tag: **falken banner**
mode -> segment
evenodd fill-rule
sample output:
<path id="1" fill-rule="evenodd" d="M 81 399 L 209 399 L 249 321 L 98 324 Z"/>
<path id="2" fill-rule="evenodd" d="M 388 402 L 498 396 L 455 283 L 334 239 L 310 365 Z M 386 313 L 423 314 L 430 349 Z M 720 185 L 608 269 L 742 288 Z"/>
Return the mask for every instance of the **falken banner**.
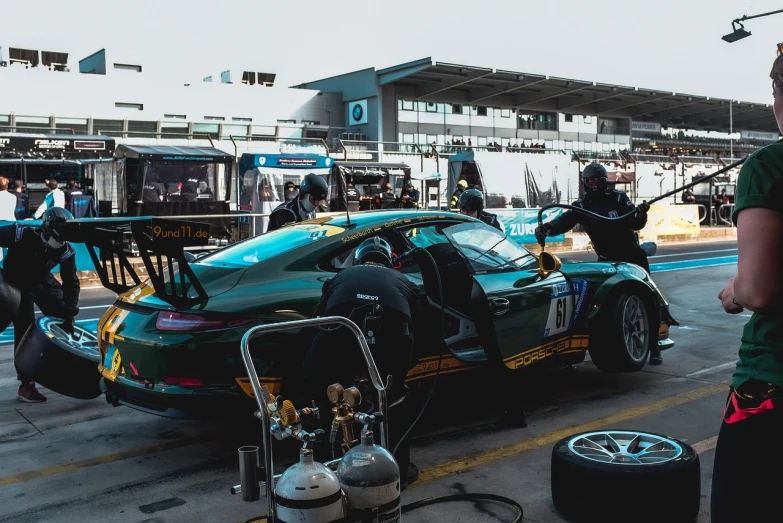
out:
<path id="1" fill-rule="evenodd" d="M 505 208 L 503 209 L 488 209 L 487 211 L 497 215 L 498 218 L 504 226 L 507 237 L 513 241 L 520 244 L 532 244 L 537 243 L 535 237 L 534 231 L 538 225 L 538 208 L 525 208 L 511 209 Z M 543 214 L 543 221 L 546 223 L 561 215 L 564 211 L 559 208 L 547 209 Z M 547 238 L 547 242 L 561 242 L 565 241 L 565 234 L 560 235 Z"/>

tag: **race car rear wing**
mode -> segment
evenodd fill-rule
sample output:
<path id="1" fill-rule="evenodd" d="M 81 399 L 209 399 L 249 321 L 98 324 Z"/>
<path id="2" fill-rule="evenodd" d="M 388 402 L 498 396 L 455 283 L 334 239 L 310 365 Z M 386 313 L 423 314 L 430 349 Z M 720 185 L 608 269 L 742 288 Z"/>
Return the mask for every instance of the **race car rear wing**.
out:
<path id="1" fill-rule="evenodd" d="M 189 221 L 147 217 L 129 217 L 125 218 L 94 218 L 76 219 L 68 222 L 67 239 L 72 242 L 85 244 L 103 286 L 119 294 L 128 291 L 141 284 L 142 280 L 126 256 L 123 246 L 123 236 L 130 231 L 137 245 L 149 278 L 158 298 L 178 308 L 186 308 L 209 298 L 187 261 L 185 247 L 206 246 L 210 236 L 210 224 Z"/>

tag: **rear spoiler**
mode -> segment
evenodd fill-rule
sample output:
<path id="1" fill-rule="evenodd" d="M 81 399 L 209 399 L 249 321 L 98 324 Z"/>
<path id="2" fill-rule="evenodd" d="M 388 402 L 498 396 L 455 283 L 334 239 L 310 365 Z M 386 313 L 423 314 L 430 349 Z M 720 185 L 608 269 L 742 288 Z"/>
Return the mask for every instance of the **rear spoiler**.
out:
<path id="1" fill-rule="evenodd" d="M 178 308 L 187 308 L 207 299 L 208 295 L 188 264 L 184 248 L 207 245 L 210 235 L 210 224 L 189 221 L 148 217 L 130 217 L 126 218 L 93 218 L 75 219 L 68 222 L 66 236 L 69 242 L 85 244 L 103 286 L 118 294 L 126 292 L 141 284 L 142 280 L 129 261 L 124 250 L 124 236 L 131 233 L 138 248 L 151 282 L 158 298 Z M 166 278 L 166 270 L 172 277 Z"/>

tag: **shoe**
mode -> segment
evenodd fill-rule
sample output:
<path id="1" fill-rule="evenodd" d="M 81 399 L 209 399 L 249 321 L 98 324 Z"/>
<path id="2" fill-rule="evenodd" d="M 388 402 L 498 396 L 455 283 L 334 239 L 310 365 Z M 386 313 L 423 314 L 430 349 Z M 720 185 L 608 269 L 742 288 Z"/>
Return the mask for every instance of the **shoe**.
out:
<path id="1" fill-rule="evenodd" d="M 403 482 L 401 482 L 401 490 L 405 490 L 409 485 L 417 480 L 419 476 L 419 470 L 417 466 L 413 463 L 409 463 L 407 472 L 407 476 Z"/>
<path id="2" fill-rule="evenodd" d="M 19 401 L 31 403 L 39 403 L 47 401 L 47 398 L 41 393 L 37 389 L 34 382 L 29 382 L 31 383 L 25 385 L 21 385 L 18 390 L 17 396 L 17 400 Z"/>
<path id="3" fill-rule="evenodd" d="M 649 361 L 650 365 L 658 365 L 662 364 L 662 357 L 660 351 L 655 351 L 657 352 L 651 352 L 650 354 Z"/>

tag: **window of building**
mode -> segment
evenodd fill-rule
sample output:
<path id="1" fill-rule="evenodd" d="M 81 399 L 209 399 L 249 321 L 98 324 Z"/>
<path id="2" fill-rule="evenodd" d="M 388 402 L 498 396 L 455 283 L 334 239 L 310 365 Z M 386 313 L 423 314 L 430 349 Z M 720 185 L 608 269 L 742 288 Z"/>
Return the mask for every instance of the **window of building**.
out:
<path id="1" fill-rule="evenodd" d="M 164 138 L 168 135 L 179 135 L 188 134 L 189 126 L 187 122 L 167 122 L 163 121 L 161 127 L 161 132 Z"/>
<path id="2" fill-rule="evenodd" d="M 276 135 L 276 126 L 270 126 L 254 125 L 252 128 L 252 136 L 257 136 L 261 137 L 262 136 L 267 137 Z"/>
<path id="3" fill-rule="evenodd" d="M 565 114 L 564 117 L 565 122 L 573 122 L 573 114 Z"/>
<path id="4" fill-rule="evenodd" d="M 186 119 L 186 115 L 170 114 L 164 114 L 164 118 L 171 119 Z"/>
<path id="5" fill-rule="evenodd" d="M 49 130 L 51 126 L 49 117 L 25 116 L 16 116 L 16 126 L 19 128 L 24 128 L 45 130 Z"/>
<path id="6" fill-rule="evenodd" d="M 453 104 L 452 107 L 452 114 L 463 114 L 463 106 L 460 104 Z"/>
<path id="7" fill-rule="evenodd" d="M 296 124 L 296 120 L 295 119 L 291 120 L 284 120 L 278 119 L 277 122 L 279 124 Z"/>
<path id="8" fill-rule="evenodd" d="M 204 116 L 204 120 L 211 121 L 225 121 L 225 117 L 219 116 Z"/>
<path id="9" fill-rule="evenodd" d="M 123 120 L 109 120 L 93 119 L 93 133 L 119 137 L 122 135 L 123 127 Z"/>
<path id="10" fill-rule="evenodd" d="M 310 125 L 315 126 L 320 125 L 320 121 L 308 120 L 302 120 L 302 124 L 306 125 Z"/>
<path id="11" fill-rule="evenodd" d="M 118 63 L 114 63 L 114 69 L 121 70 L 136 72 L 141 73 L 142 71 L 142 66 L 140 65 L 124 64 Z"/>
<path id="12" fill-rule="evenodd" d="M 64 130 L 70 133 L 72 130 L 74 134 L 81 134 L 83 135 L 88 133 L 88 124 L 87 119 L 79 118 L 65 118 L 57 117 L 55 121 L 55 128 Z"/>
<path id="13" fill-rule="evenodd" d="M 228 137 L 232 136 L 236 138 L 236 139 L 245 140 L 248 133 L 248 127 L 245 125 L 241 125 L 223 124 L 223 136 Z"/>
<path id="14" fill-rule="evenodd" d="M 21 64 L 27 67 L 37 67 L 39 63 L 39 54 L 37 50 L 33 50 L 16 48 L 9 48 L 9 59 L 12 65 L 15 64 Z"/>
<path id="15" fill-rule="evenodd" d="M 232 121 L 237 122 L 252 122 L 252 118 L 246 117 L 232 117 Z"/>
<path id="16" fill-rule="evenodd" d="M 478 106 L 477 109 L 477 116 L 487 116 L 487 107 L 483 106 Z"/>
<path id="17" fill-rule="evenodd" d="M 414 110 L 414 102 L 412 101 L 406 100 L 402 100 L 402 108 L 403 110 L 412 111 Z"/>
<path id="18" fill-rule="evenodd" d="M 402 142 L 405 143 L 414 143 L 414 135 L 412 134 L 403 134 L 402 137 Z"/>
<path id="19" fill-rule="evenodd" d="M 219 124 L 195 123 L 193 125 L 193 134 L 207 135 L 214 139 L 218 139 L 219 128 Z"/>
<path id="20" fill-rule="evenodd" d="M 435 103 L 427 102 L 425 107 L 425 111 L 428 112 L 437 112 L 437 104 Z"/>
<path id="21" fill-rule="evenodd" d="M 500 112 L 500 116 L 503 118 L 510 118 L 511 116 L 511 110 L 509 109 L 501 109 Z"/>
<path id="22" fill-rule="evenodd" d="M 128 127 L 129 137 L 139 138 L 140 137 L 156 137 L 157 131 L 157 121 L 128 121 Z"/>
<path id="23" fill-rule="evenodd" d="M 478 137 L 478 141 L 477 145 L 480 146 L 486 146 L 487 144 L 487 138 L 485 137 Z"/>
<path id="24" fill-rule="evenodd" d="M 128 109 L 143 110 L 143 104 L 138 103 L 116 102 L 115 103 L 115 107 L 118 108 Z"/>

